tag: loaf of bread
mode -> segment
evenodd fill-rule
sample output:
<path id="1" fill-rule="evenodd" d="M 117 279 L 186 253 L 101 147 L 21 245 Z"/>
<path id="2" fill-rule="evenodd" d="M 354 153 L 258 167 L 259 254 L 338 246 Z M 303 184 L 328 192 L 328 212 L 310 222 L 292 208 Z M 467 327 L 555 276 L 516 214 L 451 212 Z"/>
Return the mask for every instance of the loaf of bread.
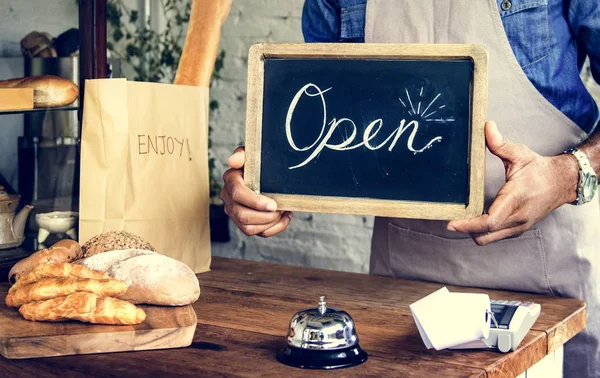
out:
<path id="1" fill-rule="evenodd" d="M 124 250 L 107 252 L 83 259 L 77 262 L 95 270 L 105 271 L 108 275 L 117 280 L 125 282 L 128 286 L 127 292 L 119 297 L 132 303 L 171 306 L 187 305 L 196 301 L 200 294 L 199 282 L 191 269 L 182 262 L 151 251 L 135 250 Z"/>
<path id="2" fill-rule="evenodd" d="M 74 293 L 67 296 L 59 297 L 44 301 L 33 302 L 22 305 L 19 310 L 25 319 L 33 321 L 54 321 L 77 320 L 97 324 L 124 325 L 132 325 L 142 323 L 146 316 L 145 312 L 134 305 L 125 301 L 114 298 L 104 297 L 89 293 Z"/>
<path id="3" fill-rule="evenodd" d="M 76 100 L 79 94 L 79 89 L 75 83 L 65 78 L 49 75 L 35 76 L 0 81 L 0 88 L 32 88 L 34 91 L 34 108 L 48 108 L 64 106 L 71 104 Z"/>
<path id="4" fill-rule="evenodd" d="M 38 251 L 34 253 L 30 256 L 17 262 L 10 270 L 8 279 L 11 284 L 15 284 L 19 279 L 33 270 L 37 265 L 48 263 L 61 263 L 74 261 L 83 257 L 82 247 L 75 241 L 67 239 L 68 240 L 62 240 L 56 243 L 49 248 Z"/>
<path id="5" fill-rule="evenodd" d="M 155 251 L 154 247 L 140 237 L 125 231 L 109 231 L 93 237 L 90 239 L 82 246 L 84 257 L 90 257 L 97 254 L 109 251 L 134 249 Z"/>
<path id="6" fill-rule="evenodd" d="M 45 278 L 20 288 L 6 296 L 6 305 L 10 307 L 18 307 L 24 304 L 36 301 L 41 301 L 69 295 L 78 292 L 90 293 L 102 296 L 118 297 L 125 294 L 128 288 L 126 283 L 113 279 L 95 280 L 97 279 L 82 279 L 70 278 Z"/>
<path id="7" fill-rule="evenodd" d="M 12 293 L 19 288 L 40 280 L 44 278 L 72 278 L 91 279 L 104 280 L 110 278 L 107 274 L 100 271 L 95 271 L 84 266 L 67 263 L 49 264 L 45 263 L 37 266 L 30 272 L 21 278 L 9 289 L 9 293 Z"/>
<path id="8" fill-rule="evenodd" d="M 157 253 L 156 255 L 140 255 L 118 262 L 109 269 L 107 273 L 117 280 L 121 280 L 127 283 L 129 288 L 120 298 L 135 303 L 142 303 L 173 306 L 190 304 L 196 301 L 200 294 L 199 282 L 192 270 L 182 262 Z"/>
<path id="9" fill-rule="evenodd" d="M 157 255 L 158 253 L 149 250 L 137 249 L 127 249 L 125 250 L 117 250 L 100 253 L 74 262 L 75 264 L 84 266 L 95 271 L 106 272 L 114 265 L 118 262 L 140 255 Z"/>
<path id="10" fill-rule="evenodd" d="M 174 82 L 175 84 L 184 85 L 209 87 L 213 69 L 218 51 L 220 36 L 220 32 L 222 24 L 227 17 L 231 7 L 231 0 L 193 0 L 188 28 L 182 53 Z"/>

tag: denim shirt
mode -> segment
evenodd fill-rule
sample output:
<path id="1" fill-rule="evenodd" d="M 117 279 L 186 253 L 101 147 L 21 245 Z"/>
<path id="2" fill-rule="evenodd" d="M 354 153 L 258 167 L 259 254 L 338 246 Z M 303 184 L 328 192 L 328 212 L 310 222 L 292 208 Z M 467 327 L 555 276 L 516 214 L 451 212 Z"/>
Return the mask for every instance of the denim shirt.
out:
<path id="1" fill-rule="evenodd" d="M 600 117 L 597 105 L 583 84 L 579 75 L 587 56 L 590 60 L 592 74 L 596 82 L 600 82 L 600 0 L 496 0 L 505 31 L 515 56 L 528 78 L 545 98 L 587 132 L 593 131 Z M 305 42 L 364 42 L 364 34 L 367 0 L 306 0 L 303 9 L 302 26 Z"/>

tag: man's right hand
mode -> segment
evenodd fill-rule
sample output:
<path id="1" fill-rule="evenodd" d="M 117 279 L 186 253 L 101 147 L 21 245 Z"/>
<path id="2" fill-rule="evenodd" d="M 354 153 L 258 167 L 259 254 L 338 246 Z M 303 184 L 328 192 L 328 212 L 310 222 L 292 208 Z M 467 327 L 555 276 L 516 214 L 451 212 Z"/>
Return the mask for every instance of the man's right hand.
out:
<path id="1" fill-rule="evenodd" d="M 293 217 L 293 213 L 288 211 L 278 211 L 276 202 L 271 198 L 255 193 L 245 186 L 243 178 L 243 169 L 245 161 L 245 152 L 244 147 L 238 147 L 228 159 L 228 164 L 230 168 L 223 174 L 224 185 L 219 197 L 224 201 L 224 208 L 225 212 L 232 220 L 242 232 L 249 236 L 256 235 L 264 237 L 271 237 L 285 230 Z"/>

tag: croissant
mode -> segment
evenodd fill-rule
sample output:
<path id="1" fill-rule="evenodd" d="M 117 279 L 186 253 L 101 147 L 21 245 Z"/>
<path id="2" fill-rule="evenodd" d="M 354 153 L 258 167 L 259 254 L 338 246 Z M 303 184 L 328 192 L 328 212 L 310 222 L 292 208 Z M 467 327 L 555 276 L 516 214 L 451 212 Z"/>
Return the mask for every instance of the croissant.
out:
<path id="1" fill-rule="evenodd" d="M 122 325 L 129 325 L 138 324 L 144 321 L 146 316 L 145 312 L 134 305 L 128 302 L 114 298 L 106 297 L 101 297 L 95 294 L 87 293 L 74 293 L 67 296 L 59 297 L 48 300 L 28 303 L 21 306 L 19 311 L 25 319 L 33 321 L 54 321 L 77 320 L 97 324 Z"/>
<path id="2" fill-rule="evenodd" d="M 6 296 L 6 305 L 10 307 L 18 307 L 29 302 L 46 300 L 69 295 L 78 292 L 82 292 L 95 294 L 103 296 L 110 296 L 114 297 L 122 295 L 127 291 L 128 285 L 124 282 L 112 279 L 104 279 L 100 280 L 94 279 L 80 279 L 79 278 L 45 278 L 20 288 Z"/>
<path id="3" fill-rule="evenodd" d="M 19 288 L 40 280 L 44 278 L 58 278 L 67 277 L 87 279 L 107 279 L 111 278 L 105 273 L 93 270 L 81 265 L 76 265 L 68 263 L 58 263 L 56 264 L 42 264 L 37 266 L 30 272 L 21 278 L 9 289 L 9 293 L 13 293 Z"/>

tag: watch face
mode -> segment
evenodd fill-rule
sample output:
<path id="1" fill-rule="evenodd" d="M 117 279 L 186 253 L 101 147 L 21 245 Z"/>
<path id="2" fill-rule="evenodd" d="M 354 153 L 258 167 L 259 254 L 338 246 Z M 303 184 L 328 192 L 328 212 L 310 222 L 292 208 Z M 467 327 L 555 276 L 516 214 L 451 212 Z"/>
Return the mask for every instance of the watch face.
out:
<path id="1" fill-rule="evenodd" d="M 591 200 L 597 190 L 598 184 L 597 178 L 592 175 L 590 175 L 586 177 L 583 188 L 583 196 L 586 202 Z"/>

